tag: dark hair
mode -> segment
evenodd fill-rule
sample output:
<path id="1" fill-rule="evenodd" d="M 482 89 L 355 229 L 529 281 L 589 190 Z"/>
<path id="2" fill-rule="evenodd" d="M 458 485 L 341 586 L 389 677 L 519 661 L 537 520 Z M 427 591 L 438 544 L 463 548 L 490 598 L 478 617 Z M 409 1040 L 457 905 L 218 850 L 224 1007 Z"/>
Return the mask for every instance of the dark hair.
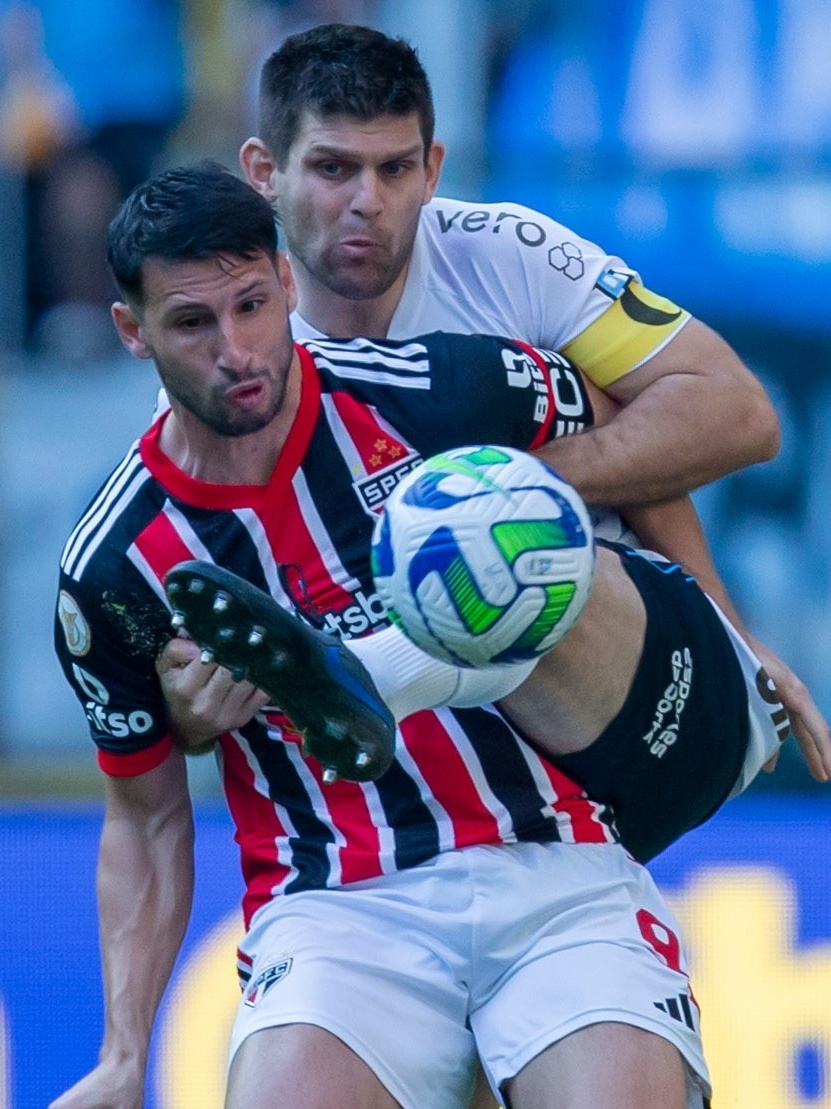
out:
<path id="1" fill-rule="evenodd" d="M 342 114 L 366 121 L 387 114 L 402 116 L 417 112 L 426 160 L 433 139 L 435 116 L 429 80 L 414 48 L 403 39 L 392 39 L 378 31 L 366 27 L 333 23 L 321 25 L 289 37 L 266 61 L 261 69 L 259 100 L 259 136 L 269 148 L 279 168 L 284 168 L 299 128 L 301 116 L 307 111 L 321 117 Z"/>
<path id="2" fill-rule="evenodd" d="M 142 266 L 150 258 L 184 261 L 226 256 L 250 258 L 260 252 L 276 254 L 277 236 L 272 208 L 266 200 L 245 182 L 217 162 L 206 160 L 194 165 L 174 168 L 161 172 L 133 190 L 109 225 L 107 239 L 107 259 L 115 282 L 122 296 L 138 304 L 143 301 Z"/>

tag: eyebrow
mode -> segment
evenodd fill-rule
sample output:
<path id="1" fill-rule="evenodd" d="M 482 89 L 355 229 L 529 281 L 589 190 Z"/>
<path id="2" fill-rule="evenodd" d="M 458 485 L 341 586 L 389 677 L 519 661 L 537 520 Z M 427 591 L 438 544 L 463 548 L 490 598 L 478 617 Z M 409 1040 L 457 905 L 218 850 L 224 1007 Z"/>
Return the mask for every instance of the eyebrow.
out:
<path id="1" fill-rule="evenodd" d="M 322 143 L 311 146 L 306 154 L 306 158 L 317 157 L 348 158 L 355 160 L 362 160 L 363 156 L 360 152 L 350 147 Z M 388 154 L 383 157 L 382 162 L 398 161 L 420 155 L 423 144 L 418 142 L 405 149 Z"/>

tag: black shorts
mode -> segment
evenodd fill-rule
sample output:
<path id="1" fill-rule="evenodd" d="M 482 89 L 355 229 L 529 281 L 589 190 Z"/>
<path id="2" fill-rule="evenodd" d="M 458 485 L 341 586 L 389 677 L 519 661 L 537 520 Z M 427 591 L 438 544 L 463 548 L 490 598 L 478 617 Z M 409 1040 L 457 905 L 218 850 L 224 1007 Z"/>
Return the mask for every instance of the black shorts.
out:
<path id="1" fill-rule="evenodd" d="M 646 607 L 647 619 L 643 654 L 628 697 L 619 714 L 588 749 L 553 760 L 594 799 L 612 804 L 622 843 L 637 860 L 646 862 L 715 812 L 731 792 L 741 773 L 750 734 L 747 688 L 741 666 L 719 616 L 697 584 L 676 565 L 654 561 L 622 546 L 598 541 L 600 545 L 618 552 Z"/>

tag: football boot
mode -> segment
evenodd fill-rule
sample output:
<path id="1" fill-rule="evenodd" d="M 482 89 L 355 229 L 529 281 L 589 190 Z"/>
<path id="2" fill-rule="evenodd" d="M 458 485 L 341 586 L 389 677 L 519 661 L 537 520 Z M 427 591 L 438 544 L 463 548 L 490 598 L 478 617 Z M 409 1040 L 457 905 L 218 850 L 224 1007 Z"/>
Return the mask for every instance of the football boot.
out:
<path id="1" fill-rule="evenodd" d="M 323 781 L 329 784 L 340 778 L 356 781 L 376 780 L 389 768 L 394 756 L 395 722 L 364 665 L 339 639 L 313 628 L 277 604 L 272 597 L 232 572 L 209 562 L 195 560 L 178 563 L 165 575 L 165 590 L 172 609 L 172 627 L 184 630 L 202 649 L 202 661 L 216 663 L 230 670 L 235 680 L 246 680 L 266 692 L 302 737 L 304 754 L 315 757 L 323 766 Z"/>

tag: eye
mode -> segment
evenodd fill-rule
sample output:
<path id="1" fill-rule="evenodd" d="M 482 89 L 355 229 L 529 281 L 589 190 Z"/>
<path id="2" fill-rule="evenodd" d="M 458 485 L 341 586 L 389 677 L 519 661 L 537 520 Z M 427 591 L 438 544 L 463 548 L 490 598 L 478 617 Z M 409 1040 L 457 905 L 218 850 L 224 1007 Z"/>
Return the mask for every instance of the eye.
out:
<path id="1" fill-rule="evenodd" d="M 343 163 L 331 160 L 318 163 L 317 169 L 321 176 L 331 179 L 344 175 L 345 171 L 345 167 Z"/>
<path id="2" fill-rule="evenodd" d="M 187 315 L 179 318 L 176 322 L 176 328 L 187 331 L 196 331 L 203 321 L 203 317 L 196 315 Z"/>
<path id="3" fill-rule="evenodd" d="M 395 178 L 400 177 L 412 169 L 413 165 L 412 161 L 400 160 L 395 160 L 384 164 L 382 168 L 384 175 L 388 177 Z"/>
<path id="4" fill-rule="evenodd" d="M 243 302 L 240 307 L 241 312 L 246 313 L 256 312 L 265 302 L 265 298 L 261 297 L 254 298 L 251 298 Z"/>

